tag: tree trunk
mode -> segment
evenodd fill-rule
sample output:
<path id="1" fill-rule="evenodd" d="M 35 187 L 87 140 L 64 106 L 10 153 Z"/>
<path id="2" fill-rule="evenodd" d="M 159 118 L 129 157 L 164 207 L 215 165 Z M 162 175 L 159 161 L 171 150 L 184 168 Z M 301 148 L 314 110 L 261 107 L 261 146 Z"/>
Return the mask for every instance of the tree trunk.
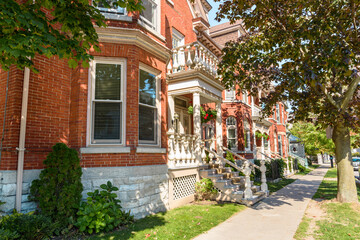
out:
<path id="1" fill-rule="evenodd" d="M 352 160 L 350 142 L 350 136 L 349 129 L 340 122 L 336 124 L 334 128 L 333 133 L 332 139 L 335 145 L 335 152 L 337 167 L 337 184 L 338 188 L 337 199 L 340 202 L 358 202 L 357 190 L 354 177 L 354 171 L 351 162 Z"/>

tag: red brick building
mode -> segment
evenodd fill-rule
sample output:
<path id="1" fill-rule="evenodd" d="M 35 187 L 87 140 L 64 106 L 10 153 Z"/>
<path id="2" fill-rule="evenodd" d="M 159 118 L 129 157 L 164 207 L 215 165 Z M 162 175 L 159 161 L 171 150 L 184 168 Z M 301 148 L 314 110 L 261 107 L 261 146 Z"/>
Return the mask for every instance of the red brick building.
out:
<path id="1" fill-rule="evenodd" d="M 122 8 L 112 9 L 100 8 L 107 19 L 109 28 L 97 28 L 101 52 L 91 52 L 95 57 L 88 68 L 84 68 L 80 65 L 75 69 L 70 69 L 66 60 L 37 56 L 34 60 L 38 73 L 12 68 L 7 72 L 0 70 L 0 119 L 5 121 L 5 127 L 0 129 L 0 136 L 5 135 L 1 141 L 0 172 L 0 200 L 7 202 L 1 209 L 8 211 L 15 207 L 19 210 L 26 211 L 34 209 L 35 205 L 27 200 L 31 181 L 36 178 L 43 167 L 42 163 L 55 143 L 62 142 L 79 151 L 83 173 L 84 195 L 108 180 L 120 188 L 118 195 L 125 210 L 130 210 L 136 218 L 174 207 L 193 198 L 194 183 L 199 177 L 197 170 L 201 158 L 198 138 L 206 128 L 200 121 L 200 104 L 215 103 L 220 110 L 222 86 L 220 81 L 216 80 L 216 65 L 222 49 L 208 35 L 209 24 L 207 14 L 212 6 L 205 0 L 197 0 L 193 2 L 186 0 L 143 0 L 145 10 L 139 14 L 128 13 Z M 212 120 L 211 130 L 216 125 L 221 126 L 221 112 L 218 111 L 217 122 Z M 194 108 L 193 116 L 188 113 L 187 109 L 191 104 Z M 221 132 L 218 132 L 218 144 L 221 144 Z"/>
<path id="2" fill-rule="evenodd" d="M 285 103 L 279 103 L 277 104 L 273 115 L 267 118 L 263 118 L 260 99 L 265 96 L 266 91 L 259 89 L 258 96 L 250 96 L 250 94 L 237 86 L 233 89 L 223 91 L 222 111 L 223 117 L 222 123 L 223 127 L 223 144 L 229 146 L 234 150 L 242 154 L 251 159 L 262 159 L 266 158 L 265 154 L 268 156 L 276 156 L 271 153 L 277 153 L 283 157 L 287 157 L 289 143 L 286 134 L 287 113 Z M 243 26 L 243 22 L 240 20 L 231 25 L 229 22 L 210 27 L 210 36 L 223 48 L 226 42 L 231 41 L 235 41 L 242 35 L 247 33 Z"/>

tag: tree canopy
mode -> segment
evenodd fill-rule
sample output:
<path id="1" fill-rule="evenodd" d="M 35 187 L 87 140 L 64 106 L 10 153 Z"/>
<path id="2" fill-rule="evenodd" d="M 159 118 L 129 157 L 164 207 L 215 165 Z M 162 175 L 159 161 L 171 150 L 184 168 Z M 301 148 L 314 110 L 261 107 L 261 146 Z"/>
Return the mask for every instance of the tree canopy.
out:
<path id="1" fill-rule="evenodd" d="M 114 7 L 119 6 L 131 11 L 138 11 L 142 9 L 141 0 L 118 0 L 114 1 L 104 0 L 93 0 L 91 5 L 88 0 L 27 0 L 20 4 L 20 1 L 10 0 L 0 1 L 0 65 L 6 71 L 11 65 L 15 65 L 20 68 L 28 67 L 34 69 L 32 60 L 36 54 L 44 55 L 50 57 L 56 55 L 60 58 L 64 58 L 69 59 L 69 66 L 76 66 L 77 62 L 81 61 L 86 65 L 88 60 L 92 58 L 89 52 L 91 47 L 98 51 L 98 37 L 94 25 L 101 27 L 106 27 L 105 18 L 96 7 L 100 4 L 105 7 L 110 7 L 109 2 Z"/>
<path id="2" fill-rule="evenodd" d="M 261 100 L 265 105 L 265 113 L 270 114 L 276 102 L 289 100 L 295 120 L 310 120 L 323 127 L 332 126 L 334 130 L 332 138 L 335 145 L 335 152 L 338 169 L 338 200 L 342 202 L 358 202 L 351 162 L 350 129 L 355 132 L 359 130 L 360 99 L 360 0 L 294 0 L 290 1 L 280 0 L 214 0 L 221 3 L 217 15 L 217 19 L 226 18 L 233 22 L 241 19 L 244 23 L 248 33 L 240 37 L 238 41 L 233 41 L 227 44 L 223 50 L 224 55 L 219 65 L 218 72 L 227 89 L 237 85 L 255 94 L 262 88 L 270 90 L 270 94 Z"/>

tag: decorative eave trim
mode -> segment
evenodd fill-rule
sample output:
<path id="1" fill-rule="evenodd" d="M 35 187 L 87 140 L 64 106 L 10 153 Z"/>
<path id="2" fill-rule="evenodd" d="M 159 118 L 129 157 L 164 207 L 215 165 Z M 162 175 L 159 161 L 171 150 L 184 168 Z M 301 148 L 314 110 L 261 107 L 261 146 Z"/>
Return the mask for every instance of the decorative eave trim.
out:
<path id="1" fill-rule="evenodd" d="M 164 62 L 168 62 L 171 56 L 171 50 L 154 39 L 150 37 L 138 29 L 118 28 L 109 27 L 105 28 L 98 28 L 97 26 L 96 30 L 98 34 L 99 38 L 99 42 L 116 43 L 134 45 L 147 51 L 155 56 Z"/>

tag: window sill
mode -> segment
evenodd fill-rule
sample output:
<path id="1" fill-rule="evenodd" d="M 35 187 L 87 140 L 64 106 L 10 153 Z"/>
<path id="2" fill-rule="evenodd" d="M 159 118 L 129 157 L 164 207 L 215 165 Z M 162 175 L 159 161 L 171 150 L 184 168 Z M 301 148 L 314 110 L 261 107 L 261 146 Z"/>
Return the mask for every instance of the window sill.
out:
<path id="1" fill-rule="evenodd" d="M 132 18 L 131 16 L 121 15 L 114 14 L 110 13 L 102 13 L 102 15 L 106 18 L 104 19 L 111 20 L 116 20 L 121 21 L 132 22 Z"/>
<path id="2" fill-rule="evenodd" d="M 130 147 L 88 147 L 84 148 L 80 148 L 80 153 L 85 154 L 94 154 L 111 153 L 130 153 Z"/>
<path id="3" fill-rule="evenodd" d="M 174 2 L 171 0 L 167 0 L 168 3 L 174 7 Z"/>
<path id="4" fill-rule="evenodd" d="M 150 147 L 137 147 L 136 152 L 137 153 L 160 153 L 165 154 L 167 152 L 166 148 L 162 148 Z"/>
<path id="5" fill-rule="evenodd" d="M 148 26 L 142 21 L 139 18 L 139 24 L 152 34 L 161 40 L 161 41 L 166 42 L 166 38 L 160 34 L 157 30 L 155 30 L 152 28 Z"/>

